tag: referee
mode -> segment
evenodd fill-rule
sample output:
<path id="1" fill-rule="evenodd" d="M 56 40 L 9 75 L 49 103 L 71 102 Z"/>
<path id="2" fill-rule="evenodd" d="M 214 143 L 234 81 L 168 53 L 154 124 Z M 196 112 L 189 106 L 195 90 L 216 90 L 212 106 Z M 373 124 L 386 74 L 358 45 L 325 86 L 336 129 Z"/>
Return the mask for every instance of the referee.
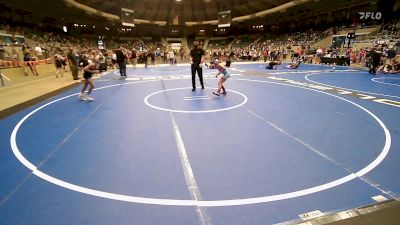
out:
<path id="1" fill-rule="evenodd" d="M 127 76 L 126 73 L 126 62 L 127 58 L 123 50 L 122 46 L 121 45 L 115 52 L 117 58 L 116 59 L 118 66 L 119 66 L 120 74 L 121 77 Z"/>
<path id="2" fill-rule="evenodd" d="M 200 81 L 202 89 L 204 89 L 203 77 L 202 70 L 202 64 L 204 61 L 205 52 L 201 47 L 200 49 L 199 43 L 198 41 L 194 41 L 194 48 L 190 51 L 191 63 L 192 86 L 192 91 L 195 91 L 196 89 L 196 78 L 195 80 L 196 71 L 197 71 Z"/>

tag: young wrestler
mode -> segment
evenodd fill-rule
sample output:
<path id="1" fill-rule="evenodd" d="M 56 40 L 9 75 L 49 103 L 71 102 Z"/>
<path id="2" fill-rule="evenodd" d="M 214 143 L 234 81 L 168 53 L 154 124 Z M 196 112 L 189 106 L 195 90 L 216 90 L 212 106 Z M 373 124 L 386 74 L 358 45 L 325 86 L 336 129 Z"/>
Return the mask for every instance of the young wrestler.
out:
<path id="1" fill-rule="evenodd" d="M 301 64 L 302 61 L 300 60 L 296 60 L 298 61 L 293 62 L 286 66 L 286 68 L 291 69 L 298 69 L 300 64 Z"/>
<path id="2" fill-rule="evenodd" d="M 276 70 L 278 67 L 278 65 L 282 64 L 278 61 L 267 61 L 267 64 L 266 69 L 273 70 L 271 69 Z"/>
<path id="3" fill-rule="evenodd" d="M 60 73 L 62 78 L 63 76 L 63 70 L 62 66 L 63 60 L 61 56 L 57 54 L 53 57 L 55 57 L 56 75 L 56 78 L 60 77 L 59 76 Z"/>
<path id="4" fill-rule="evenodd" d="M 84 67 L 84 79 L 85 79 L 81 92 L 79 96 L 80 100 L 85 101 L 85 100 L 92 101 L 95 99 L 90 96 L 90 95 L 94 87 L 94 85 L 92 79 L 92 75 L 99 72 L 98 70 L 99 64 L 95 63 L 97 64 L 93 63 L 91 60 L 87 60 L 89 64 Z M 90 86 L 89 90 L 88 91 L 86 96 L 85 93 L 85 92 L 88 86 Z"/>
<path id="5" fill-rule="evenodd" d="M 214 95 L 220 96 L 221 92 L 221 89 L 223 92 L 221 93 L 225 95 L 227 93 L 225 88 L 223 85 L 223 84 L 230 76 L 229 72 L 228 72 L 224 66 L 220 65 L 218 60 L 216 59 L 214 62 L 214 64 L 210 65 L 210 68 L 213 68 L 218 69 L 219 72 L 218 73 L 216 76 L 217 78 L 219 74 L 223 74 L 223 75 L 220 79 L 218 83 L 218 88 L 217 92 L 213 92 Z"/>

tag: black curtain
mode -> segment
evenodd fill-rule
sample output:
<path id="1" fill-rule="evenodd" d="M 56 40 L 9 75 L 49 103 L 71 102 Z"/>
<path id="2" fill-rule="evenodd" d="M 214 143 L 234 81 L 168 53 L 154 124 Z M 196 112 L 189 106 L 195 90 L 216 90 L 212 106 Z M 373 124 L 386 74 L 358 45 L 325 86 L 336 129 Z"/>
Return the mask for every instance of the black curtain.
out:
<path id="1" fill-rule="evenodd" d="M 384 21 L 389 21 L 396 18 L 395 11 L 397 7 L 395 7 L 396 3 L 396 0 L 379 0 L 377 4 L 377 12 L 381 12 L 382 14 L 382 19 L 384 19 Z"/>

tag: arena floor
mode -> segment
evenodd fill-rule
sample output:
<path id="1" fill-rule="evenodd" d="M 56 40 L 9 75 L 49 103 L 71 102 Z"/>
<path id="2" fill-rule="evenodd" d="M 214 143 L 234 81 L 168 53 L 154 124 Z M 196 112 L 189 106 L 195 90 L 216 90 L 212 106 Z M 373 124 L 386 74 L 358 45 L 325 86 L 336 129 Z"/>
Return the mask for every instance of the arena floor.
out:
<path id="1" fill-rule="evenodd" d="M 79 86 L 0 121 L 0 224 L 61 225 L 81 224 L 114 225 L 136 224 L 145 225 L 165 224 L 172 225 L 244 225 L 275 224 L 323 214 L 369 205 L 383 200 L 398 199 L 400 192 L 400 84 L 400 78 L 394 75 L 372 76 L 365 71 L 352 68 L 312 65 L 302 65 L 296 70 L 285 69 L 282 64 L 278 70 L 266 70 L 264 64 L 235 64 L 230 68 L 231 78 L 225 83 L 228 95 L 217 97 L 212 94 L 217 85 L 216 70 L 204 68 L 206 89 L 202 90 L 197 79 L 198 91 L 192 92 L 189 66 L 138 68 L 128 68 L 126 79 L 121 79 L 117 70 L 107 73 L 97 79 L 92 102 L 78 101 Z"/>

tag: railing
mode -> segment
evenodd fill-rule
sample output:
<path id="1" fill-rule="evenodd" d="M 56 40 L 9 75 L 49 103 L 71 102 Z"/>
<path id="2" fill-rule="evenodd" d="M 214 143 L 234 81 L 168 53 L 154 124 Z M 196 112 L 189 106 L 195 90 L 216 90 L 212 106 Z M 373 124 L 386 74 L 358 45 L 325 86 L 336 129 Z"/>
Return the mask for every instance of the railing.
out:
<path id="1" fill-rule="evenodd" d="M 9 68 L 19 67 L 24 66 L 33 65 L 48 64 L 53 62 L 52 58 L 48 58 L 48 59 L 32 61 L 24 61 L 14 60 L 12 61 L 0 60 L 0 68 L 6 69 Z"/>

